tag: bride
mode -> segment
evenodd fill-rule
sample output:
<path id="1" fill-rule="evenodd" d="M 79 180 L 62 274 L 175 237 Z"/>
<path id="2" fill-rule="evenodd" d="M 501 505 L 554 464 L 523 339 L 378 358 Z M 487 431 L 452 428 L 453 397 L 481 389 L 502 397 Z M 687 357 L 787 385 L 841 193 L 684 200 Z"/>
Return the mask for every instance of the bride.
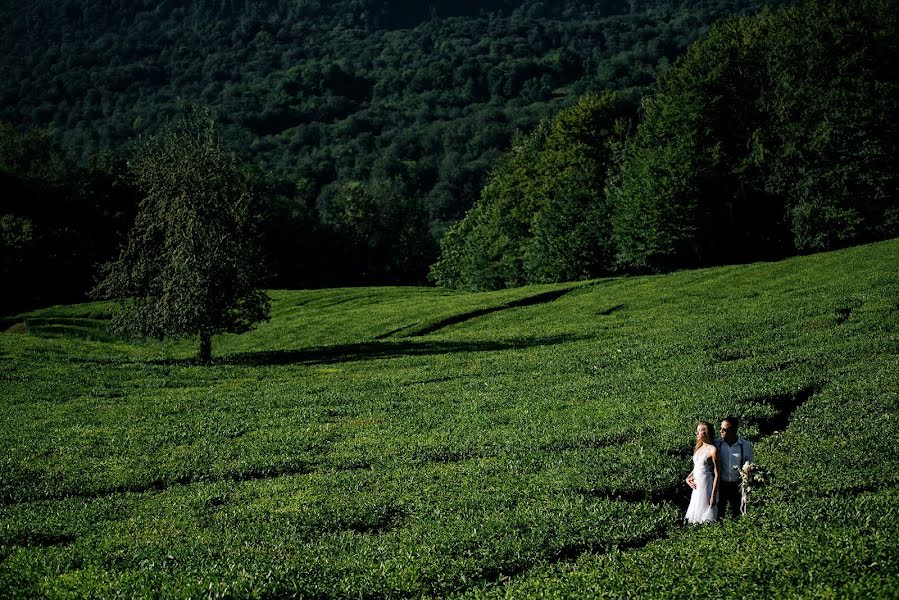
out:
<path id="1" fill-rule="evenodd" d="M 688 523 L 703 523 L 716 521 L 717 516 L 717 499 L 719 476 L 717 458 L 717 450 L 713 442 L 711 424 L 701 420 L 696 426 L 696 444 L 694 449 L 692 478 L 695 484 L 685 518 Z"/>

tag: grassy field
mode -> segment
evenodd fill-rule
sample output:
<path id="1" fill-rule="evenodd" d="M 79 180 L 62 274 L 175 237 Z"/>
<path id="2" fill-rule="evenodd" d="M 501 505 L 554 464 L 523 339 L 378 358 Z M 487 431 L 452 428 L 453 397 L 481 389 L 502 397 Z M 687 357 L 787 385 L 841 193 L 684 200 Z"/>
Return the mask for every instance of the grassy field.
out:
<path id="1" fill-rule="evenodd" d="M 787 261 L 474 294 L 419 288 L 372 288 L 273 292 L 273 320 L 248 335 L 215 338 L 213 366 L 194 365 L 192 343 L 128 343 L 104 333 L 105 304 L 56 307 L 7 319 L 0 343 L 0 592 L 5 597 L 472 597 L 899 597 L 899 415 L 899 239 Z M 774 469 L 773 482 L 753 498 L 746 518 L 699 527 L 682 524 L 695 420 L 742 416 L 742 434 L 755 443 L 757 461 Z"/>

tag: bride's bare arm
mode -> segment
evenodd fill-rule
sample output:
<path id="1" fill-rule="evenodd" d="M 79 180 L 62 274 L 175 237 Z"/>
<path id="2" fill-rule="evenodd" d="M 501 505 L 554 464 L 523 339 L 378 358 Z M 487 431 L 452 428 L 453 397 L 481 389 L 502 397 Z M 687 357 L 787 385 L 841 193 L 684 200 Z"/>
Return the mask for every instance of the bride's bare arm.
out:
<path id="1" fill-rule="evenodd" d="M 696 489 L 696 485 L 694 477 L 693 472 L 691 471 L 685 480 L 689 487 L 693 489 Z"/>

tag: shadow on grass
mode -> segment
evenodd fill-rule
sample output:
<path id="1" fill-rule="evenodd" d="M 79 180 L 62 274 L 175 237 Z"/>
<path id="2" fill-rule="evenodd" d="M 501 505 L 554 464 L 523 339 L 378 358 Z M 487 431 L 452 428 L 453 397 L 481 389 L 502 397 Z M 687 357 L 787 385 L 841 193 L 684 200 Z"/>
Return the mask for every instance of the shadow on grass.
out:
<path id="1" fill-rule="evenodd" d="M 619 304 L 614 306 L 613 306 L 601 311 L 597 311 L 597 315 L 602 316 L 609 316 L 627 307 L 625 304 Z"/>
<path id="2" fill-rule="evenodd" d="M 652 504 L 660 504 L 667 503 L 677 506 L 681 513 L 685 513 L 689 503 L 692 490 L 682 481 L 673 482 L 666 487 L 651 490 L 637 489 L 583 489 L 579 492 L 587 497 L 600 498 L 607 500 L 621 501 L 631 503 L 648 502 Z"/>
<path id="3" fill-rule="evenodd" d="M 572 563 L 585 554 L 609 554 L 640 549 L 653 542 L 668 539 L 669 533 L 665 526 L 658 526 L 654 530 L 632 538 L 605 541 L 601 540 L 578 542 L 564 545 L 546 553 L 540 563 L 544 565 L 552 565 L 562 563 Z M 500 588 L 512 580 L 532 570 L 536 565 L 528 559 L 522 559 L 516 563 L 505 565 L 501 568 L 487 567 L 480 575 L 481 582 L 493 587 Z M 476 579 L 472 584 L 466 585 L 464 589 L 474 589 L 478 584 Z"/>
<path id="4" fill-rule="evenodd" d="M 523 338 L 486 342 L 410 341 L 379 341 L 291 350 L 269 351 L 231 354 L 214 359 L 211 365 L 270 366 L 299 364 L 310 365 L 329 364 L 386 358 L 464 353 L 492 352 L 523 349 L 560 344 L 587 339 L 583 336 L 562 335 L 537 338 Z M 165 359 L 151 362 L 158 365 L 190 365 L 197 364 L 194 359 Z"/>
<path id="5" fill-rule="evenodd" d="M 824 384 L 820 382 L 813 382 L 791 392 L 771 395 L 765 395 L 747 399 L 743 402 L 770 405 L 775 411 L 773 415 L 767 418 L 747 419 L 748 423 L 755 423 L 759 432 L 759 438 L 763 438 L 779 431 L 786 431 L 793 413 L 807 401 L 822 390 Z"/>
<path id="6" fill-rule="evenodd" d="M 48 533 L 31 531 L 27 531 L 13 536 L 9 541 L 9 545 L 13 546 L 39 548 L 49 548 L 55 546 L 71 544 L 75 542 L 77 538 L 73 535 L 65 533 Z"/>
<path id="7" fill-rule="evenodd" d="M 452 316 L 427 325 L 404 335 L 411 337 L 424 336 L 454 325 L 459 324 L 472 319 L 508 309 L 532 306 L 552 302 L 566 295 L 578 287 L 571 287 L 542 293 L 490 307 L 483 308 Z M 404 328 L 387 334 L 391 335 L 404 330 Z"/>

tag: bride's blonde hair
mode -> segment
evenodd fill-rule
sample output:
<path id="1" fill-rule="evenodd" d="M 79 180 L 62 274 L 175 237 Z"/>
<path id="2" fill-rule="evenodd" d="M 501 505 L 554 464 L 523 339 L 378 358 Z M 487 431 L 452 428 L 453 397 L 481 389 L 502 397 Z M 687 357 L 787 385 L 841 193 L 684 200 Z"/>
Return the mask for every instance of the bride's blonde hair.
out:
<path id="1" fill-rule="evenodd" d="M 702 447 L 703 443 L 707 443 L 712 444 L 713 440 L 711 436 L 711 432 L 713 431 L 711 423 L 704 421 L 699 421 L 697 424 L 697 429 L 700 425 L 704 425 L 706 429 L 705 434 L 702 439 L 697 440 L 694 449 L 694 453 Z"/>

